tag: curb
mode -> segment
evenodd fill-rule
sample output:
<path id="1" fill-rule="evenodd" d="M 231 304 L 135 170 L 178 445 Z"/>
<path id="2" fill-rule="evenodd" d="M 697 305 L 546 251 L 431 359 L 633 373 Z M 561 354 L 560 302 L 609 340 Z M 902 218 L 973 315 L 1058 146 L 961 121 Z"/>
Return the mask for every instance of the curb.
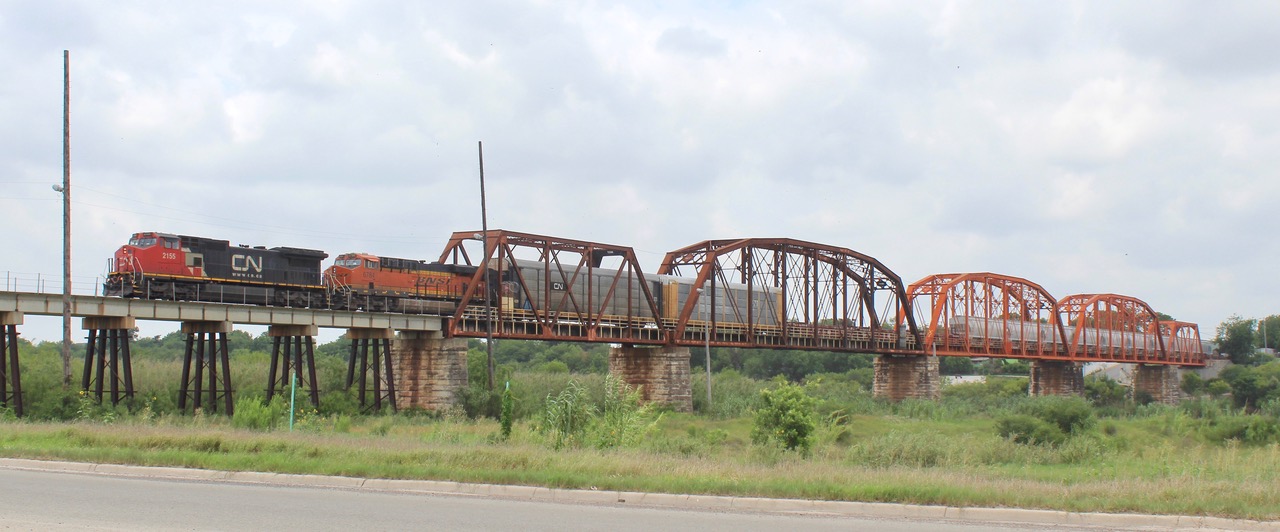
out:
<path id="1" fill-rule="evenodd" d="M 836 516 L 1020 523 L 1038 525 L 1060 525 L 1131 528 L 1267 531 L 1280 532 L 1280 521 L 1264 521 L 1198 516 L 1067 512 L 1052 510 L 935 506 L 906 504 L 655 493 L 597 490 L 558 489 L 532 486 L 463 483 L 447 481 L 378 479 L 331 476 L 103 464 L 7 458 L 0 458 L 0 468 L 131 477 L 214 481 L 355 490 L 369 490 L 414 493 L 482 496 L 522 500 L 593 504 L 621 504 L 694 510 L 726 510 L 771 513 L 802 513 Z"/>

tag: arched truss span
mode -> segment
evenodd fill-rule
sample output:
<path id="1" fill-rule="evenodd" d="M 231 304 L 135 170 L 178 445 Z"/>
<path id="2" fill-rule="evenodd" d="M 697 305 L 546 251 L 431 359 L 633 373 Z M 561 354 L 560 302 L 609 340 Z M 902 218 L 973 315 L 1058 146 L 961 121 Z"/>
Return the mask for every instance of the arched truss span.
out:
<path id="1" fill-rule="evenodd" d="M 456 266 L 461 273 L 473 270 L 448 326 L 448 335 L 462 337 L 485 337 L 491 327 L 496 338 L 510 338 L 642 344 L 664 344 L 667 339 L 658 321 L 659 311 L 655 293 L 640 268 L 634 251 L 627 247 L 498 230 L 487 233 L 487 246 L 481 246 L 486 234 L 478 231 L 454 232 L 438 262 Z"/>
<path id="2" fill-rule="evenodd" d="M 992 356 L 1014 358 L 1064 358 L 1068 356 L 1063 328 L 1054 309 L 1056 301 L 1043 287 L 1026 279 L 987 272 L 931 275 L 911 284 L 908 289 L 909 308 L 926 326 L 923 349 L 942 355 L 969 356 Z"/>
<path id="3" fill-rule="evenodd" d="M 675 342 L 687 345 L 700 345 L 704 342 L 722 346 L 771 347 L 866 352 L 893 352 L 914 350 L 920 336 L 914 317 L 907 313 L 904 320 L 897 320 L 907 296 L 901 278 L 874 258 L 848 249 L 790 239 L 754 239 L 704 241 L 666 254 L 659 272 L 667 286 L 663 295 L 664 316 L 674 317 Z"/>
<path id="4" fill-rule="evenodd" d="M 1114 294 L 1076 294 L 1059 299 L 1056 312 L 1064 326 L 1071 356 L 1074 360 L 1149 363 L 1171 363 L 1166 353 L 1164 337 L 1160 334 L 1158 315 L 1143 301 L 1133 297 Z"/>
<path id="5" fill-rule="evenodd" d="M 1199 333 L 1197 324 L 1172 320 L 1159 321 L 1161 336 L 1164 340 L 1167 356 L 1171 362 L 1192 365 L 1204 365 L 1206 356 L 1204 345 Z"/>

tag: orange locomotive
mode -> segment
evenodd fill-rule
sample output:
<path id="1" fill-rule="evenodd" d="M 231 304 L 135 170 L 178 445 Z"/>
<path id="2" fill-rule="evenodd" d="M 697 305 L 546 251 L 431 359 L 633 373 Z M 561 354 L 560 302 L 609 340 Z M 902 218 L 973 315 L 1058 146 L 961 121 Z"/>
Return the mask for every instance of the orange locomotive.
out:
<path id="1" fill-rule="evenodd" d="M 330 307 L 337 310 L 364 310 L 378 312 L 397 312 L 439 314 L 451 314 L 477 269 L 473 266 L 463 266 L 434 263 L 418 260 L 383 257 L 362 253 L 346 253 L 338 256 L 333 265 L 324 271 L 325 284 L 330 287 Z"/>

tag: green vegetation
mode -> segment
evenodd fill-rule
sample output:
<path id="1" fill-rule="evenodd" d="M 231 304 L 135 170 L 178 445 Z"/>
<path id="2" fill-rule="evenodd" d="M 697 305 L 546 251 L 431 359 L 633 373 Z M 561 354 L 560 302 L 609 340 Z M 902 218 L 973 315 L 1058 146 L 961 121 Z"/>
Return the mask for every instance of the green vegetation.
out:
<path id="1" fill-rule="evenodd" d="M 807 455 L 811 447 L 811 437 L 816 427 L 814 419 L 815 400 L 807 395 L 802 387 L 780 380 L 774 387 L 760 391 L 762 405 L 756 412 L 752 435 L 753 442 L 764 445 L 780 445 L 784 451 L 796 451 Z"/>
<path id="2" fill-rule="evenodd" d="M 288 401 L 262 401 L 270 341 L 235 332 L 231 352 L 237 415 L 181 414 L 175 407 L 182 344 L 169 337 L 136 340 L 133 371 L 141 395 L 117 407 L 99 405 L 76 391 L 62 392 L 56 343 L 20 346 L 29 417 L 21 420 L 0 410 L 0 456 L 390 478 L 438 479 L 564 487 L 979 506 L 1008 506 L 1087 511 L 1168 513 L 1280 519 L 1280 495 L 1273 473 L 1280 468 L 1280 361 L 1234 367 L 1215 379 L 1184 379 L 1183 388 L 1192 397 L 1175 407 L 1133 401 L 1118 383 L 1088 378 L 1085 398 L 1030 398 L 1025 376 L 1006 375 L 1017 366 L 991 363 L 971 365 L 992 375 L 985 382 L 944 386 L 942 400 L 891 403 L 872 398 L 866 358 L 816 353 L 780 364 L 757 353 L 716 351 L 711 404 L 705 403 L 706 383 L 701 371 L 693 373 L 694 414 L 672 413 L 640 404 L 638 391 L 602 374 L 608 357 L 602 348 L 502 341 L 497 349 L 498 381 L 511 385 L 487 391 L 483 344 L 475 344 L 468 361 L 472 379 L 457 410 L 435 413 L 409 410 L 396 414 L 362 414 L 351 394 L 341 388 L 345 378 L 344 344 L 327 344 L 316 352 L 322 406 L 298 405 L 294 431 L 288 431 Z M 792 381 L 786 372 L 816 369 Z"/>

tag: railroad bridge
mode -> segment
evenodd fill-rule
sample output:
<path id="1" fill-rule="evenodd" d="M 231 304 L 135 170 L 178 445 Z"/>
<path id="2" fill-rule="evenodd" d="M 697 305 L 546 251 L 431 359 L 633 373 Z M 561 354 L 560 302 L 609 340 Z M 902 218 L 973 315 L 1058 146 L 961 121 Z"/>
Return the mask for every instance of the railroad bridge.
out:
<path id="1" fill-rule="evenodd" d="M 612 344 L 609 370 L 642 389 L 645 399 L 691 409 L 690 347 L 732 347 L 876 354 L 874 394 L 892 399 L 938 397 L 940 356 L 1028 359 L 1031 363 L 1030 393 L 1040 395 L 1082 394 L 1085 362 L 1116 362 L 1136 365 L 1134 387 L 1165 403 L 1178 401 L 1178 368 L 1205 366 L 1205 348 L 1195 324 L 1164 319 L 1139 298 L 1109 293 L 1077 294 L 1057 298 L 1027 279 L 985 272 L 930 275 L 909 285 L 877 259 L 847 248 L 783 238 L 708 240 L 668 252 L 656 273 L 645 275 L 631 247 L 496 230 L 454 232 L 437 261 L 475 267 L 464 291 L 437 315 L 395 314 L 73 295 L 70 313 L 81 318 L 89 340 L 80 384 L 98 399 L 116 401 L 134 393 L 128 351 L 129 332 L 137 319 L 178 321 L 188 338 L 178 406 L 232 412 L 226 336 L 235 323 L 267 325 L 274 340 L 267 394 L 282 392 L 290 375 L 299 375 L 313 403 L 318 402 L 312 357 L 318 327 L 346 328 L 351 341 L 346 385 L 359 387 L 361 404 L 371 408 L 412 406 L 435 409 L 448 407 L 466 382 L 466 338 L 529 339 Z M 22 408 L 16 330 L 25 315 L 62 315 L 61 295 L 0 291 L 0 399 Z"/>

